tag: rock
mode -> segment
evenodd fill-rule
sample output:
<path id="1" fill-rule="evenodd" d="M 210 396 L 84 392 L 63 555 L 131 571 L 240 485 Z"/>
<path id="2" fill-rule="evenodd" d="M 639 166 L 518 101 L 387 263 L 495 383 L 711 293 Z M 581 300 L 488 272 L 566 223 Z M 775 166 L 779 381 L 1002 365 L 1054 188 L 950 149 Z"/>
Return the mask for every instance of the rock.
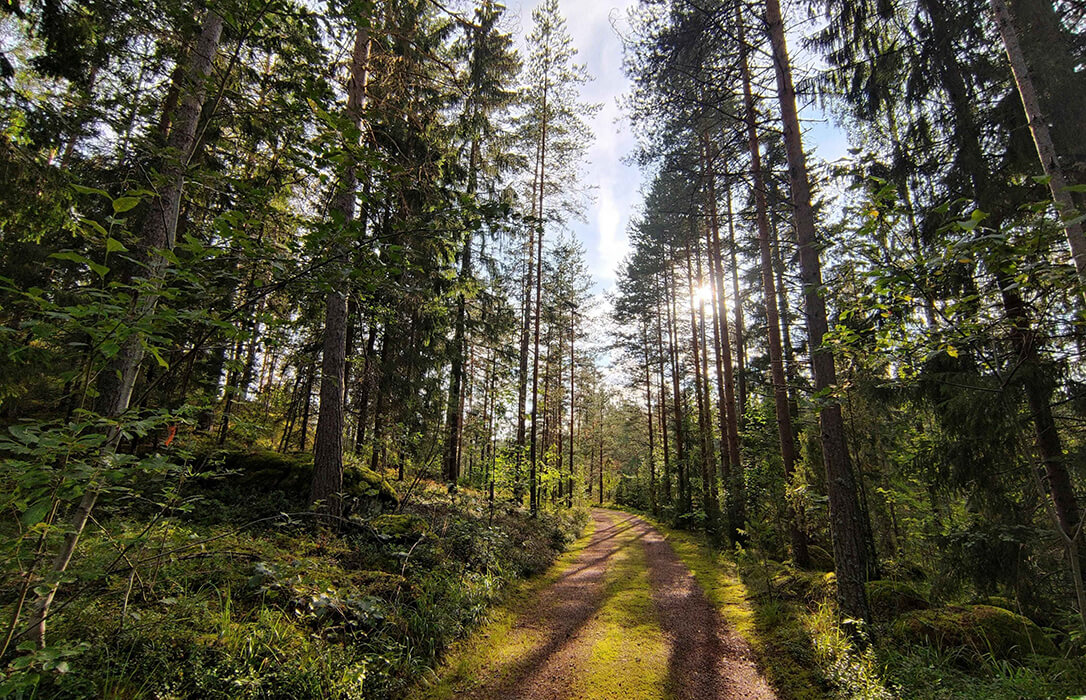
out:
<path id="1" fill-rule="evenodd" d="M 866 583 L 868 598 L 872 613 L 875 619 L 879 621 L 889 621 L 905 613 L 918 610 L 925 610 L 931 607 L 930 601 L 920 591 L 915 584 L 899 581 L 877 580 Z"/>
<path id="2" fill-rule="evenodd" d="M 783 599 L 803 601 L 807 603 L 817 603 L 834 596 L 836 588 L 836 578 L 833 572 L 808 571 L 797 569 L 785 568 L 772 577 L 771 586 L 774 593 L 779 597 Z"/>
<path id="3" fill-rule="evenodd" d="M 892 628 L 894 636 L 907 643 L 924 643 L 943 650 L 966 649 L 979 655 L 990 654 L 998 659 L 1014 659 L 1030 653 L 1052 656 L 1058 654 L 1055 645 L 1032 620 L 1002 608 L 985 605 L 951 606 L 908 612 L 897 619 Z"/>
<path id="4" fill-rule="evenodd" d="M 415 540 L 429 533 L 429 527 L 425 520 L 415 515 L 407 514 L 385 514 L 372 519 L 369 523 L 380 535 L 392 539 L 403 541 Z"/>
<path id="5" fill-rule="evenodd" d="M 808 554 L 810 561 L 810 569 L 821 571 L 833 571 L 835 567 L 832 554 L 819 545 L 812 544 L 808 546 Z"/>
<path id="6" fill-rule="evenodd" d="M 232 477 L 238 485 L 263 492 L 280 491 L 303 502 L 308 496 L 313 474 L 313 458 L 311 453 L 292 453 L 284 454 L 263 450 L 225 452 L 220 458 L 224 469 L 238 473 Z M 398 504 L 398 496 L 388 481 L 374 471 L 362 466 L 349 465 L 344 467 L 343 488 L 349 512 L 371 513 Z"/>
<path id="7" fill-rule="evenodd" d="M 363 466 L 349 466 L 344 468 L 344 490 L 347 495 L 357 498 L 372 498 L 389 505 L 395 505 L 399 501 L 398 496 L 389 482 L 377 473 Z"/>

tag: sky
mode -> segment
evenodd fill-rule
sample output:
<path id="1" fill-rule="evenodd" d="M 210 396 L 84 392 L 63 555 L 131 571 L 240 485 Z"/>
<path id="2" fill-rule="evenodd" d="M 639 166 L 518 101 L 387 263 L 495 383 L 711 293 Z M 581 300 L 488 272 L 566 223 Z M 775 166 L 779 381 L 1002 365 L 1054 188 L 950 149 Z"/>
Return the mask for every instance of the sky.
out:
<path id="1" fill-rule="evenodd" d="M 618 31 L 624 31 L 628 8 L 637 4 L 637 0 L 560 0 L 559 4 L 574 44 L 579 51 L 578 62 L 585 63 L 589 72 L 595 79 L 584 87 L 582 95 L 586 101 L 602 103 L 603 107 L 590 122 L 596 138 L 588 151 L 584 171 L 586 184 L 594 188 L 594 197 L 587 207 L 585 223 L 572 221 L 570 227 L 584 245 L 597 293 L 613 288 L 619 266 L 628 251 L 627 228 L 630 219 L 637 211 L 642 198 L 643 177 L 637 167 L 622 161 L 634 151 L 636 143 L 629 123 L 619 105 L 619 98 L 629 91 L 630 84 L 622 69 L 623 47 Z M 819 158 L 831 161 L 846 155 L 847 143 L 843 133 L 820 111 L 812 107 L 801 108 L 801 118 L 805 119 L 805 146 L 814 148 Z M 523 54 L 527 54 L 523 43 L 532 26 L 531 12 L 538 0 L 507 0 L 511 27 Z M 792 49 L 798 42 L 790 41 Z"/>
<path id="2" fill-rule="evenodd" d="M 617 102 L 630 86 L 622 69 L 622 42 L 610 23 L 612 17 L 621 24 L 626 15 L 626 8 L 636 4 L 636 0 L 560 0 L 560 7 L 567 21 L 567 28 L 579 53 L 577 61 L 585 64 L 594 79 L 582 89 L 584 101 L 602 103 L 602 109 L 589 121 L 596 137 L 588 151 L 584 172 L 587 185 L 593 187 L 593 198 L 587 207 L 585 223 L 571 220 L 570 227 L 584 245 L 590 270 L 596 282 L 596 291 L 601 292 L 612 288 L 617 270 L 627 251 L 626 226 L 640 199 L 641 175 L 637 168 L 623 163 L 623 158 L 634 150 L 635 140 Z M 507 0 L 512 27 L 524 55 L 524 39 L 531 30 L 531 11 L 537 4 L 536 0 Z"/>

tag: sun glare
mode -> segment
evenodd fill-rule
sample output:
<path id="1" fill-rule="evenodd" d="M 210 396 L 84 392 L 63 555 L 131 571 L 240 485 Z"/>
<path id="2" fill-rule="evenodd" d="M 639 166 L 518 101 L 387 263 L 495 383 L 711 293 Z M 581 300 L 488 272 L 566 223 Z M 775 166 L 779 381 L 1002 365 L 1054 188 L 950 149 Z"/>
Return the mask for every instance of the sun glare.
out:
<path id="1" fill-rule="evenodd" d="M 704 305 L 712 303 L 714 296 L 713 290 L 711 284 L 705 283 L 694 289 L 695 299 L 698 304 Z"/>

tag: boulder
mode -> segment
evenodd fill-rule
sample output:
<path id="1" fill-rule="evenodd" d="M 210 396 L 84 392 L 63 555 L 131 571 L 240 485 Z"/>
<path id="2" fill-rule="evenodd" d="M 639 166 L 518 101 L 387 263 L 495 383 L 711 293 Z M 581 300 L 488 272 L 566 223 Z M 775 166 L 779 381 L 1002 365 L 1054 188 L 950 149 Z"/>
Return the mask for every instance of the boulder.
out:
<path id="1" fill-rule="evenodd" d="M 866 583 L 868 599 L 873 616 L 878 621 L 889 621 L 905 613 L 918 610 L 925 610 L 931 607 L 931 603 L 915 584 L 900 581 L 877 580 Z"/>
<path id="2" fill-rule="evenodd" d="M 414 541 L 428 534 L 429 528 L 427 522 L 418 516 L 410 514 L 385 514 L 375 517 L 369 521 L 370 526 L 382 537 L 398 541 Z"/>
<path id="3" fill-rule="evenodd" d="M 812 544 L 808 546 L 808 555 L 810 562 L 810 567 L 812 570 L 825 571 L 833 571 L 835 567 L 832 554 L 822 547 L 816 544 Z"/>
<path id="4" fill-rule="evenodd" d="M 784 568 L 771 578 L 771 588 L 775 595 L 783 599 L 789 600 L 802 601 L 806 603 L 817 603 L 832 598 L 836 591 L 836 578 L 833 572 L 808 571 L 791 568 Z"/>
<path id="5" fill-rule="evenodd" d="M 308 453 L 294 453 L 284 454 L 263 450 L 225 452 L 219 457 L 223 469 L 238 473 L 232 478 L 242 487 L 262 492 L 280 491 L 303 501 L 308 497 L 313 471 L 313 456 Z M 388 481 L 374 471 L 359 465 L 348 465 L 344 467 L 343 492 L 347 500 L 348 510 L 352 512 L 370 512 L 398 504 L 398 496 Z"/>
<path id="6" fill-rule="evenodd" d="M 1033 653 L 1050 656 L 1058 654 L 1055 645 L 1032 620 L 1005 609 L 987 605 L 949 606 L 909 612 L 899 617 L 893 625 L 893 635 L 903 642 L 928 644 L 944 651 L 963 649 L 979 655 L 989 654 L 998 659 L 1012 659 Z"/>

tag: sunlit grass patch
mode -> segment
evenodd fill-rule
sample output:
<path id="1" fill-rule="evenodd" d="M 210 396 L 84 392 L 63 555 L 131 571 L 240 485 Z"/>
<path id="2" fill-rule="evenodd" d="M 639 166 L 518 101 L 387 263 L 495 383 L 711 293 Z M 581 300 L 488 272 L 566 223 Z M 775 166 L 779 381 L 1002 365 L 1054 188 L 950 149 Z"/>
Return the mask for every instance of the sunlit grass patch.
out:
<path id="1" fill-rule="evenodd" d="M 802 611 L 790 604 L 770 599 L 758 600 L 744 581 L 738 566 L 723 553 L 710 547 L 701 534 L 678 531 L 646 517 L 661 531 L 678 556 L 689 569 L 725 622 L 751 646 L 759 667 L 783 700 L 815 700 L 831 697 L 815 666 L 810 634 L 803 624 Z"/>
<path id="2" fill-rule="evenodd" d="M 585 636 L 594 640 L 587 663 L 587 670 L 577 685 L 578 697 L 605 698 L 621 698 L 627 700 L 668 698 L 667 683 L 669 646 L 658 623 L 653 600 L 646 552 L 633 531 L 626 530 L 618 538 L 619 546 L 606 576 L 604 603 Z"/>

